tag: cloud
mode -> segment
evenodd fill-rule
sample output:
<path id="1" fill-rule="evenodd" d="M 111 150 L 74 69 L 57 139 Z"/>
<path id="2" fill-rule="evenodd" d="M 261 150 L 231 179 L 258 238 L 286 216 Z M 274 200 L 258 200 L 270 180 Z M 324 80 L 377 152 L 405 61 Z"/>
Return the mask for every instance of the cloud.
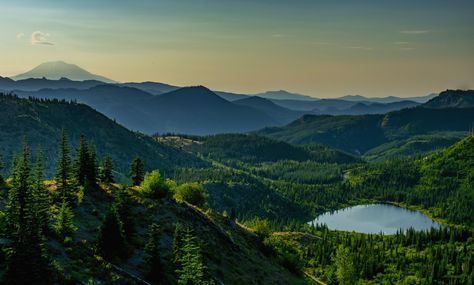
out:
<path id="1" fill-rule="evenodd" d="M 431 31 L 427 30 L 403 30 L 399 32 L 402 34 L 417 35 L 429 33 Z"/>
<path id="2" fill-rule="evenodd" d="M 411 44 L 409 42 L 397 41 L 399 42 L 394 42 L 395 45 L 406 45 Z"/>
<path id="3" fill-rule="evenodd" d="M 24 37 L 24 33 L 18 33 L 16 36 L 17 39 L 20 39 Z"/>
<path id="4" fill-rule="evenodd" d="M 49 33 L 44 33 L 40 31 L 36 31 L 32 33 L 31 38 L 31 44 L 36 45 L 54 45 L 52 42 L 48 41 L 48 39 L 50 35 Z"/>
<path id="5" fill-rule="evenodd" d="M 276 38 L 281 38 L 286 36 L 283 34 L 272 34 L 271 37 Z"/>

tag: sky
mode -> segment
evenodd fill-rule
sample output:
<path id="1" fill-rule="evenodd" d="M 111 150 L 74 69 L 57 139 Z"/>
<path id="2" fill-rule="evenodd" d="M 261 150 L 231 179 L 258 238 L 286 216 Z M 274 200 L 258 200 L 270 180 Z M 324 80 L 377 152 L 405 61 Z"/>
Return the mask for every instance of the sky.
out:
<path id="1" fill-rule="evenodd" d="M 12 76 L 26 71 L 43 62 L 61 60 L 78 65 L 91 72 L 124 82 L 156 81 L 183 86 L 192 85 L 204 85 L 214 90 L 250 93 L 282 89 L 317 97 L 336 97 L 351 94 L 371 97 L 382 96 L 419 96 L 454 88 L 474 90 L 474 1 L 418 0 L 329 1 L 317 0 L 200 0 L 97 1 L 45 0 L 40 1 L 0 0 L 0 76 Z"/>

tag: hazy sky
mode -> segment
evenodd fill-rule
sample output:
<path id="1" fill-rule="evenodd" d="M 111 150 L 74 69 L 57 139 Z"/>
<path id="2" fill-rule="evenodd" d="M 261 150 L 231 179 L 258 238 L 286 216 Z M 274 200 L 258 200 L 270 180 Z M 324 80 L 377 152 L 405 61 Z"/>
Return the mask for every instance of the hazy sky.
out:
<path id="1" fill-rule="evenodd" d="M 406 96 L 421 95 L 450 88 L 474 88 L 474 1 L 422 0 L 327 1 L 311 0 L 226 0 L 72 1 L 67 0 L 17 1 L 0 0 L 0 76 L 11 76 L 25 71 L 45 61 L 63 60 L 80 66 L 92 72 L 120 81 L 157 81 L 181 85 L 205 85 L 213 89 L 240 92 L 254 92 L 283 89 L 320 97 L 334 97 L 349 94 L 359 94 L 369 96 Z"/>

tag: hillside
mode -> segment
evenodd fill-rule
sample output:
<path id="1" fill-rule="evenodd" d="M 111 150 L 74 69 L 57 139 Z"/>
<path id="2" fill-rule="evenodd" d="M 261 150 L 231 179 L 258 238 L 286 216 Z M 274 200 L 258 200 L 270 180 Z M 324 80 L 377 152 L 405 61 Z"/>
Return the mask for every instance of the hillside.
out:
<path id="1" fill-rule="evenodd" d="M 250 97 L 233 101 L 234 104 L 251 107 L 263 112 L 282 125 L 286 124 L 294 120 L 302 115 L 304 113 L 297 111 L 291 110 L 277 105 L 271 101 L 267 99 L 256 96 Z"/>
<path id="2" fill-rule="evenodd" d="M 54 183 L 45 180 L 44 186 L 48 188 L 43 190 L 52 198 L 48 214 L 51 218 L 50 231 L 43 233 L 45 240 L 44 251 L 48 256 L 48 262 L 54 284 L 86 284 L 90 283 L 121 284 L 148 284 L 144 280 L 156 284 L 176 284 L 179 276 L 177 269 L 178 250 L 185 252 L 187 246 L 192 246 L 193 264 L 201 263 L 203 276 L 191 277 L 210 280 L 214 284 L 307 284 L 303 277 L 290 272 L 270 251 L 263 246 L 261 238 L 251 230 L 242 226 L 233 219 L 203 208 L 199 208 L 184 201 L 178 203 L 173 197 L 173 189 L 168 189 L 164 196 L 159 198 L 147 196 L 142 187 L 129 187 L 117 184 L 102 184 L 93 189 L 89 187 L 75 207 L 68 208 L 72 216 L 67 218 L 68 227 L 74 226 L 66 232 L 58 232 L 58 208 L 61 203 L 54 199 L 60 195 Z M 0 249 L 8 248 L 5 237 L 11 237 L 4 227 L 6 195 L 0 195 Z M 110 218 L 112 212 L 120 225 L 118 233 L 114 232 Z M 155 245 L 154 252 L 158 252 L 157 260 L 150 259 L 150 244 Z M 0 264 L 0 281 L 4 278 L 7 263 Z M 111 250 L 101 244 L 102 239 L 111 244 Z M 4 252 L 0 250 L 0 260 L 5 260 Z M 44 271 L 40 273 L 43 279 L 49 275 Z M 152 224 L 155 228 L 155 232 L 150 231 Z M 31 276 L 23 276 L 27 280 Z"/>
<path id="3" fill-rule="evenodd" d="M 348 180 L 351 190 L 358 195 L 375 198 L 380 201 L 401 202 L 428 210 L 433 216 L 444 219 L 452 223 L 472 226 L 474 222 L 472 204 L 474 200 L 474 135 L 470 135 L 449 147 L 424 157 L 416 159 L 397 159 L 385 162 L 370 164 L 358 169 L 353 170 Z"/>
<path id="4" fill-rule="evenodd" d="M 39 65 L 29 71 L 12 77 L 12 79 L 17 80 L 32 78 L 44 78 L 48 79 L 57 80 L 61 78 L 67 78 L 71 80 L 83 81 L 86 80 L 92 80 L 104 82 L 109 83 L 114 83 L 115 81 L 105 77 L 98 75 L 93 74 L 74 64 L 69 64 L 62 61 L 54 61 L 52 62 L 46 62 Z"/>
<path id="5" fill-rule="evenodd" d="M 461 90 L 447 90 L 440 93 L 439 96 L 435 97 L 424 104 L 422 106 L 426 108 L 474 108 L 474 90 L 469 90 L 465 91 Z"/>
<path id="6" fill-rule="evenodd" d="M 280 141 L 254 135 L 236 134 L 222 134 L 212 136 L 200 137 L 182 138 L 171 136 L 157 137 L 157 140 L 166 144 L 177 145 L 181 148 L 222 162 L 226 161 L 241 162 L 252 164 L 257 164 L 267 162 L 275 162 L 284 160 L 305 161 L 310 160 L 322 163 L 350 163 L 357 162 L 358 159 L 348 154 L 319 145 L 312 145 L 303 147 L 293 145 Z"/>
<path id="7" fill-rule="evenodd" d="M 406 139 L 415 135 L 425 135 L 438 132 L 450 132 L 454 131 L 467 133 L 470 129 L 474 120 L 474 108 L 459 108 L 431 109 L 421 106 L 392 112 L 383 115 L 339 116 L 322 116 L 306 115 L 284 127 L 268 128 L 260 130 L 257 134 L 262 135 L 292 143 L 301 144 L 318 143 L 353 153 L 362 154 L 380 145 L 396 140 Z"/>
<path id="8" fill-rule="evenodd" d="M 106 153 L 111 155 L 117 170 L 121 173 L 127 173 L 129 164 L 136 156 L 140 156 L 144 161 L 147 169 L 159 168 L 166 172 L 177 166 L 202 165 L 204 164 L 193 156 L 156 142 L 152 138 L 130 131 L 86 105 L 55 100 L 22 99 L 12 96 L 0 95 L 0 131 L 1 137 L 0 150 L 9 162 L 13 152 L 18 152 L 24 137 L 34 146 L 41 146 L 44 152 L 45 164 L 50 166 L 47 170 L 48 176 L 53 175 L 56 156 L 57 146 L 62 128 L 66 129 L 74 146 L 77 142 L 80 135 L 83 134 L 96 145 L 98 157 L 102 157 Z"/>
<path id="9" fill-rule="evenodd" d="M 186 87 L 152 98 L 148 103 L 146 109 L 148 113 L 154 114 L 153 121 L 156 125 L 156 132 L 165 133 L 173 132 L 187 134 L 211 134 L 227 132 L 243 132 L 255 130 L 264 126 L 278 125 L 278 123 L 270 117 L 264 113 L 255 109 L 245 106 L 236 105 L 220 97 L 205 87 L 199 86 L 194 87 Z"/>

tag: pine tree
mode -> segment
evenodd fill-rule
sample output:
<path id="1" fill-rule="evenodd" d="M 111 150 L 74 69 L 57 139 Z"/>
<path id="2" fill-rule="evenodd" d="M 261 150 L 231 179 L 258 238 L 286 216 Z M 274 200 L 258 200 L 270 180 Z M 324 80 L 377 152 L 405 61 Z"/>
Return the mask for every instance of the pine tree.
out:
<path id="1" fill-rule="evenodd" d="M 178 284 L 182 285 L 193 284 L 213 284 L 214 282 L 206 280 L 205 275 L 206 266 L 203 264 L 201 251 L 198 243 L 192 233 L 190 229 L 186 229 L 184 233 L 183 240 L 182 239 L 183 245 L 180 249 L 179 262 L 180 265 L 176 272 L 178 276 Z"/>
<path id="2" fill-rule="evenodd" d="M 159 240 L 160 236 L 159 226 L 154 223 L 149 226 L 148 232 L 148 240 L 146 245 L 145 250 L 148 255 L 145 260 L 149 268 L 149 270 L 146 276 L 147 280 L 155 284 L 160 284 L 162 280 L 163 276 L 163 268 L 160 257 L 160 247 L 159 249 L 160 244 Z"/>
<path id="3" fill-rule="evenodd" d="M 89 153 L 88 144 L 86 140 L 84 135 L 81 135 L 80 138 L 78 146 L 76 150 L 76 155 L 74 165 L 74 177 L 77 183 L 82 186 L 86 186 L 86 182 L 88 170 L 90 157 L 89 158 Z"/>
<path id="4" fill-rule="evenodd" d="M 130 176 L 132 180 L 132 185 L 137 186 L 143 181 L 144 175 L 144 165 L 142 161 L 139 157 L 136 157 L 132 162 L 130 168 Z"/>
<path id="5" fill-rule="evenodd" d="M 86 176 L 87 186 L 95 186 L 97 182 L 98 174 L 98 167 L 95 148 L 93 145 L 89 145 L 88 148 L 88 159 L 86 162 L 87 166 L 86 167 Z"/>
<path id="6" fill-rule="evenodd" d="M 132 215 L 131 211 L 130 206 L 133 202 L 123 189 L 122 189 L 117 192 L 115 199 L 114 206 L 116 207 L 119 218 L 122 223 L 123 232 L 125 237 L 126 241 L 131 242 L 132 238 L 135 231 L 135 224 Z"/>
<path id="7" fill-rule="evenodd" d="M 8 219 L 11 228 L 10 237 L 13 241 L 8 261 L 7 269 L 5 275 L 6 284 L 48 284 L 50 283 L 48 262 L 45 253 L 38 217 L 38 212 L 37 197 L 35 197 L 34 185 L 31 175 L 31 169 L 29 163 L 29 150 L 26 142 L 23 148 L 23 152 L 15 163 L 15 168 L 13 172 L 13 185 L 9 192 L 8 213 Z"/>
<path id="8" fill-rule="evenodd" d="M 98 247 L 100 251 L 102 256 L 107 260 L 113 262 L 121 259 L 125 257 L 127 250 L 127 246 L 124 234 L 122 222 L 121 222 L 115 205 L 112 205 L 109 210 L 105 219 L 101 227 L 98 242 Z"/>
<path id="9" fill-rule="evenodd" d="M 112 175 L 113 169 L 113 164 L 112 159 L 110 156 L 106 156 L 102 164 L 101 170 L 100 177 L 101 182 L 108 184 L 112 183 L 114 182 L 113 173 Z"/>
<path id="10" fill-rule="evenodd" d="M 59 146 L 59 155 L 58 159 L 57 168 L 56 179 L 62 192 L 62 197 L 71 203 L 75 202 L 73 198 L 72 189 L 71 191 L 69 183 L 71 168 L 70 150 L 69 148 L 67 135 L 65 130 L 63 129 L 61 134 L 61 138 Z"/>
<path id="11" fill-rule="evenodd" d="M 355 284 L 356 280 L 356 272 L 354 266 L 353 258 L 348 248 L 344 248 L 342 245 L 336 250 L 335 262 L 337 270 L 336 271 L 336 275 L 340 285 L 350 285 Z"/>
<path id="12" fill-rule="evenodd" d="M 174 230 L 172 246 L 173 258 L 173 263 L 175 264 L 175 268 L 178 269 L 179 267 L 180 254 L 181 252 L 180 251 L 183 245 L 183 236 L 184 230 L 181 224 L 177 223 L 175 226 L 175 230 Z"/>
<path id="13" fill-rule="evenodd" d="M 33 191 L 36 201 L 38 224 L 40 228 L 43 233 L 47 233 L 49 230 L 49 215 L 51 200 L 48 191 L 44 186 L 43 181 L 44 170 L 43 163 L 43 157 L 42 152 L 38 148 L 36 156 L 36 161 L 34 177 Z"/>
<path id="14" fill-rule="evenodd" d="M 55 221 L 52 227 L 55 234 L 64 239 L 65 237 L 73 235 L 77 229 L 77 228 L 74 224 L 74 214 L 72 210 L 68 205 L 67 201 L 63 201 L 55 218 Z"/>

